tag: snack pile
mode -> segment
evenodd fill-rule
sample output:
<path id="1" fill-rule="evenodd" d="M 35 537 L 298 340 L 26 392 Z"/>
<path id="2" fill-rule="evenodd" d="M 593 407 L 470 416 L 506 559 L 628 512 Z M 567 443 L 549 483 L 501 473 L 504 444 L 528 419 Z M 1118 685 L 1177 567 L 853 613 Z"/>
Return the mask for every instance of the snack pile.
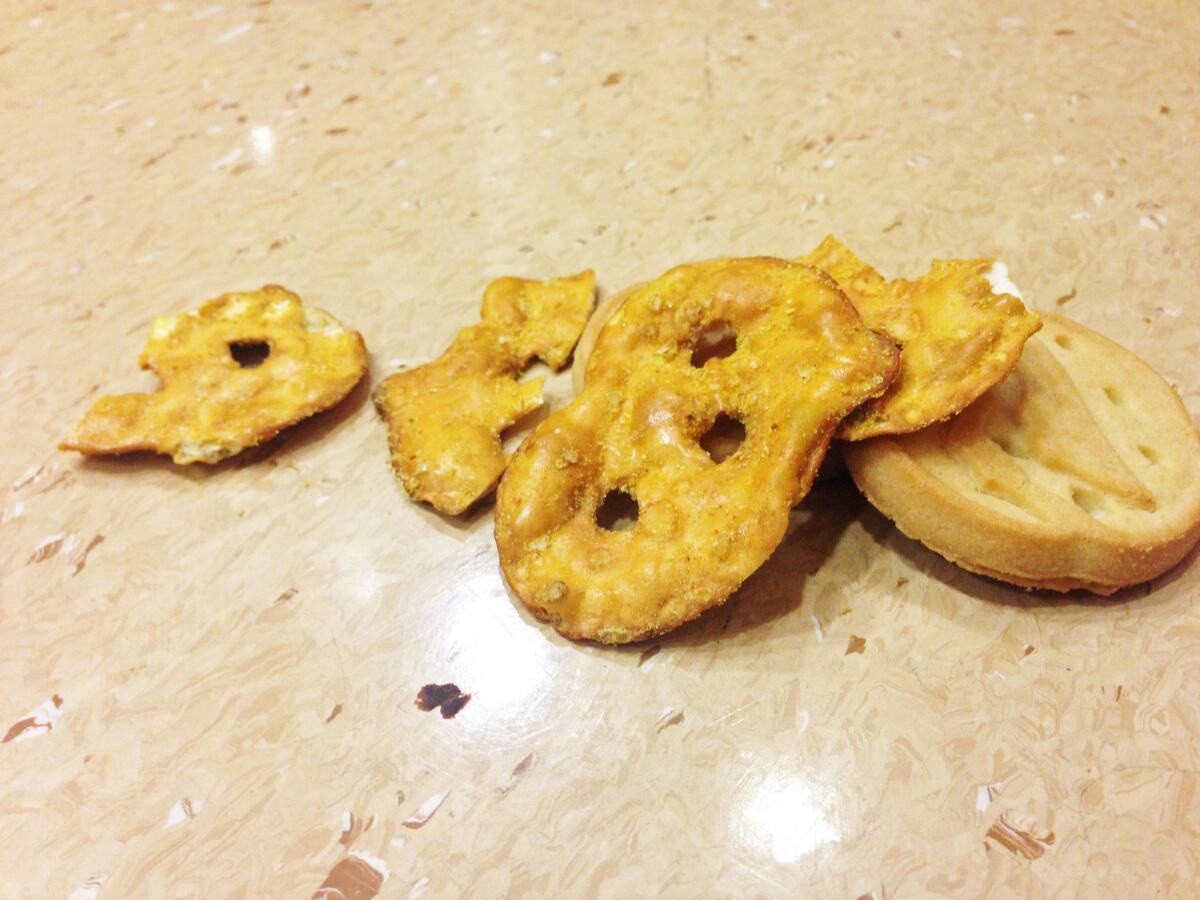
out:
<path id="1" fill-rule="evenodd" d="M 920 279 L 888 281 L 832 236 L 802 259 L 738 258 L 683 265 L 607 298 L 589 318 L 596 284 L 592 271 L 544 282 L 502 277 L 486 287 L 479 324 L 463 328 L 438 359 L 386 377 L 373 396 L 387 427 L 391 466 L 410 496 L 448 515 L 461 515 L 496 490 L 495 535 L 503 577 L 526 607 L 569 638 L 622 644 L 664 633 L 722 603 L 771 556 L 785 536 L 790 511 L 807 494 L 834 437 L 857 487 L 903 532 L 965 569 L 1029 588 L 1104 593 L 1154 578 L 1180 562 L 1200 539 L 1200 435 L 1175 391 L 1143 360 L 1074 322 L 1028 311 L 1004 266 L 989 259 L 936 260 Z M 217 462 L 341 401 L 366 372 L 363 338 L 283 288 L 268 285 L 258 292 L 227 294 L 193 312 L 156 320 L 140 362 L 161 376 L 161 391 L 100 398 L 60 446 L 90 454 L 154 450 L 182 463 Z M 534 359 L 562 370 L 574 351 L 576 399 L 543 419 L 509 459 L 502 433 L 543 404 L 541 379 L 517 380 Z"/>
<path id="2" fill-rule="evenodd" d="M 867 326 L 891 338 L 900 348 L 900 372 L 882 396 L 865 402 L 838 426 L 839 448 L 860 491 L 904 533 L 964 568 L 1024 587 L 1105 594 L 1156 577 L 1181 561 L 1200 539 L 1200 437 L 1175 391 L 1144 361 L 1082 326 L 1056 316 L 1043 319 L 1025 308 L 1003 265 L 990 260 L 936 261 L 919 281 L 886 281 L 832 236 L 800 261 L 826 272 L 848 296 Z M 585 394 L 595 376 L 591 359 L 640 285 L 605 299 L 587 325 L 576 351 L 575 386 Z M 793 404 L 807 403 L 803 381 L 792 378 Z M 527 595 L 509 574 L 514 590 L 537 612 L 542 604 Z M 498 506 L 497 537 L 505 533 Z"/>

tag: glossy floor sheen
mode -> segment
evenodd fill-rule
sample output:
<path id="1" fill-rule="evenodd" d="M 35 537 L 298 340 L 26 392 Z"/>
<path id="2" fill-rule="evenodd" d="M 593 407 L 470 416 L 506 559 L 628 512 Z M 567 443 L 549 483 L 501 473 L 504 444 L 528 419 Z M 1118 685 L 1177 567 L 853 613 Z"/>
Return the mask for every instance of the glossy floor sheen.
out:
<path id="1" fill-rule="evenodd" d="M 852 18 L 843 3 L 746 2 L 707 9 L 637 2 L 562 5 L 552 16 L 533 4 L 39 3 L 11 0 L 0 6 L 0 435 L 0 735 L 0 896 L 75 898 L 308 896 L 325 884 L 352 897 L 559 896 L 1193 896 L 1200 878 L 1200 566 L 1195 555 L 1152 584 L 1103 601 L 1027 594 L 961 572 L 901 537 L 844 483 L 814 493 L 778 554 L 724 607 L 663 640 L 622 650 L 569 644 L 523 613 L 499 580 L 489 509 L 456 523 L 410 503 L 385 466 L 385 431 L 361 386 L 343 406 L 234 464 L 180 469 L 156 459 L 86 462 L 53 446 L 98 394 L 153 385 L 134 365 L 152 318 L 227 291 L 278 281 L 362 331 L 372 353 L 371 379 L 432 357 L 475 315 L 484 283 L 503 273 L 546 278 L 593 266 L 606 293 L 686 260 L 722 254 L 803 254 L 831 230 L 888 274 L 920 274 L 932 256 L 1000 255 L 1035 307 L 1069 314 L 1149 357 L 1200 415 L 1197 12 L 1187 4 L 887 3 Z M 421 686 L 448 681 L 472 696 L 453 719 L 414 705 Z M 570 390 L 561 375 L 550 394 L 557 406 Z"/>

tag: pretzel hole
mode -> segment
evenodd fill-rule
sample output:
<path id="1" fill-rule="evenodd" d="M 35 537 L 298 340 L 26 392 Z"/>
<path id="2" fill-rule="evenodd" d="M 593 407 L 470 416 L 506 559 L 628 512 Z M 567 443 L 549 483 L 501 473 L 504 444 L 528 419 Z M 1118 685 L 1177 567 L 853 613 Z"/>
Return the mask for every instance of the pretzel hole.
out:
<path id="1" fill-rule="evenodd" d="M 700 445 L 715 463 L 720 464 L 738 451 L 746 436 L 745 426 L 740 420 L 722 411 L 716 418 L 713 423 L 699 441 Z"/>
<path id="2" fill-rule="evenodd" d="M 1095 516 L 1102 511 L 1104 505 L 1102 496 L 1096 492 L 1085 488 L 1077 487 L 1071 488 L 1071 498 L 1074 503 L 1090 515 Z"/>
<path id="3" fill-rule="evenodd" d="M 639 508 L 636 500 L 626 491 L 619 489 L 613 489 L 607 493 L 596 511 L 595 520 L 598 527 L 607 531 L 623 531 L 633 528 L 637 521 L 639 513 Z"/>
<path id="4" fill-rule="evenodd" d="M 1157 463 L 1159 458 L 1158 452 L 1154 449 L 1145 445 L 1137 445 L 1138 452 L 1148 461 L 1153 464 Z"/>
<path id="5" fill-rule="evenodd" d="M 730 357 L 737 349 L 737 334 L 731 325 L 725 322 L 713 322 L 706 326 L 698 335 L 694 345 L 691 357 L 691 363 L 693 367 L 702 368 L 709 360 Z"/>
<path id="6" fill-rule="evenodd" d="M 256 368 L 264 363 L 270 355 L 270 345 L 263 341 L 231 341 L 228 345 L 230 354 L 234 360 L 242 369 Z"/>
<path id="7" fill-rule="evenodd" d="M 1122 395 L 1121 394 L 1116 387 L 1110 386 L 1104 387 L 1104 393 L 1109 402 L 1115 405 L 1119 406 L 1123 405 Z"/>
<path id="8" fill-rule="evenodd" d="M 1060 334 L 1055 337 L 1055 343 L 1063 349 L 1071 350 L 1072 342 L 1069 336 L 1064 334 Z"/>

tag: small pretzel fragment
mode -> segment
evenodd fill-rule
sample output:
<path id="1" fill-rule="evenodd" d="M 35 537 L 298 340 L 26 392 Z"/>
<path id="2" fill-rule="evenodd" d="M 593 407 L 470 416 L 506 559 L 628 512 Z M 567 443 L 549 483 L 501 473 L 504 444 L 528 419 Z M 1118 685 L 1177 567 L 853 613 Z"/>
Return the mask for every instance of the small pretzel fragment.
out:
<path id="1" fill-rule="evenodd" d="M 869 327 L 884 333 L 901 345 L 900 374 L 885 395 L 860 407 L 841 424 L 837 437 L 853 441 L 880 435 L 910 433 L 954 415 L 1006 377 L 1017 364 L 1025 341 L 1041 327 L 1040 317 L 1025 308 L 1007 276 L 1007 268 L 991 259 L 933 260 L 929 273 L 914 281 L 899 279 L 889 282 L 831 235 L 800 261 L 821 269 L 837 281 Z"/>
<path id="2" fill-rule="evenodd" d="M 569 637 L 621 644 L 664 632 L 723 602 L 773 552 L 785 535 L 790 510 L 807 492 L 837 424 L 860 403 L 883 392 L 896 374 L 899 353 L 891 341 L 867 329 L 834 281 L 812 267 L 777 259 L 726 259 L 681 266 L 632 291 L 600 335 L 590 358 L 584 391 L 541 423 L 516 451 L 498 486 L 495 525 L 501 566 L 509 585 L 531 611 Z M 731 425 L 737 445 L 707 440 L 720 419 Z"/>
<path id="3" fill-rule="evenodd" d="M 519 382 L 515 378 L 536 357 L 557 371 L 565 365 L 589 315 L 595 288 L 594 272 L 588 270 L 572 276 L 543 282 L 507 277 L 489 283 L 484 293 L 480 323 L 460 330 L 450 347 L 433 362 L 388 376 L 375 391 L 375 404 L 387 424 L 391 465 L 410 496 L 448 515 L 460 515 L 492 490 L 508 462 L 501 441 L 502 431 L 542 405 L 542 378 Z"/>
<path id="4" fill-rule="evenodd" d="M 156 319 L 138 365 L 157 373 L 163 387 L 155 392 L 100 397 L 59 446 L 93 456 L 149 451 L 170 455 L 176 464 L 213 463 L 266 441 L 285 428 L 340 402 L 352 389 L 366 371 L 366 349 L 360 333 L 346 330 L 324 310 L 303 306 L 297 295 L 277 285 L 267 285 L 257 291 L 229 293 L 204 303 L 198 310 Z"/>

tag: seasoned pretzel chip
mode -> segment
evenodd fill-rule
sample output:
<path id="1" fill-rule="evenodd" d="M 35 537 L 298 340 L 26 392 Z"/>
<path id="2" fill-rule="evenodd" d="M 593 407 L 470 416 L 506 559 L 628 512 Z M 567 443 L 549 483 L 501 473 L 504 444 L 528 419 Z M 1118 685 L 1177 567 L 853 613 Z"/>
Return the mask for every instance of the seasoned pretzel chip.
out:
<path id="1" fill-rule="evenodd" d="M 900 279 L 888 282 L 831 235 L 801 262 L 820 268 L 838 282 L 869 327 L 886 334 L 902 346 L 900 375 L 886 394 L 856 410 L 839 428 L 838 438 L 854 441 L 880 435 L 912 432 L 957 413 L 1006 376 L 1018 362 L 1024 342 L 1041 327 L 1039 316 L 1023 307 L 1018 290 L 1008 281 L 1006 266 L 988 259 L 960 260 L 933 260 L 929 273 L 915 281 Z"/>
<path id="2" fill-rule="evenodd" d="M 664 632 L 723 602 L 770 555 L 784 537 L 790 510 L 807 492 L 837 423 L 860 403 L 883 392 L 895 374 L 899 354 L 892 342 L 868 330 L 832 279 L 807 266 L 774 258 L 724 260 L 680 266 L 632 292 L 601 334 L 589 361 L 585 389 L 575 400 L 543 421 L 515 454 L 498 488 L 495 522 L 500 561 L 508 583 L 528 607 L 567 636 L 620 644 Z"/>
<path id="3" fill-rule="evenodd" d="M 501 443 L 502 431 L 542 405 L 542 378 L 519 383 L 515 377 L 536 357 L 557 371 L 565 365 L 587 319 L 594 293 L 595 277 L 590 270 L 565 278 L 543 282 L 508 277 L 493 281 L 484 292 L 480 324 L 463 329 L 437 361 L 389 376 L 377 389 L 374 402 L 388 425 L 391 464 L 412 499 L 427 502 L 445 514 L 459 515 L 492 490 L 508 462 Z"/>
<path id="4" fill-rule="evenodd" d="M 964 568 L 1027 587 L 1059 590 L 1085 589 L 1101 595 L 1155 577 L 1178 563 L 1200 538 L 1200 436 L 1176 393 L 1146 362 L 1111 341 L 1069 320 L 1047 315 L 1045 330 L 1028 343 L 1017 367 L 1007 379 L 950 421 L 914 433 L 844 445 L 844 454 L 854 480 L 869 499 L 905 533 Z"/>
<path id="5" fill-rule="evenodd" d="M 870 328 L 885 333 L 902 346 L 900 374 L 885 395 L 862 406 L 843 422 L 836 437 L 857 441 L 873 435 L 911 432 L 959 412 L 1008 374 L 1016 364 L 1025 341 L 1041 326 L 1038 316 L 1025 308 L 1015 287 L 1007 279 L 1007 268 L 990 260 L 934 261 L 929 274 L 916 281 L 886 281 L 832 236 L 799 262 L 821 269 L 836 280 Z M 575 390 L 582 391 L 590 352 L 606 322 L 624 301 L 630 291 L 609 296 L 600 304 L 581 336 L 573 375 Z"/>
<path id="6" fill-rule="evenodd" d="M 225 294 L 202 305 L 200 310 L 156 319 L 138 365 L 155 372 L 163 382 L 160 391 L 101 397 L 59 446 L 93 456 L 148 450 L 171 456 L 177 464 L 213 463 L 266 441 L 285 428 L 338 403 L 350 392 L 366 370 L 366 349 L 360 333 L 346 330 L 324 310 L 302 306 L 299 296 L 274 284 L 256 291 Z"/>

